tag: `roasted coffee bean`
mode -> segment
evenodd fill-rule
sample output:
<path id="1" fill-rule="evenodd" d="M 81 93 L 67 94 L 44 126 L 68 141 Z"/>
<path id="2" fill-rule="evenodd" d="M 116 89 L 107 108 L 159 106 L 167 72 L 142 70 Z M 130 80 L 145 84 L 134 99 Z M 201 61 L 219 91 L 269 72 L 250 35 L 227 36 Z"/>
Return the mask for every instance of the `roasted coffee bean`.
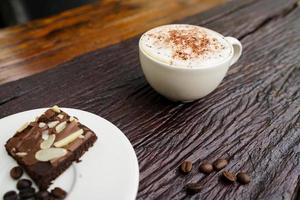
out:
<path id="1" fill-rule="evenodd" d="M 222 173 L 224 180 L 231 183 L 235 182 L 237 178 L 235 174 L 231 172 L 227 171 L 223 171 Z"/>
<path id="2" fill-rule="evenodd" d="M 35 189 L 31 187 L 29 187 L 21 189 L 19 193 L 19 197 L 22 199 L 26 199 L 32 197 L 36 196 L 35 195 Z"/>
<path id="3" fill-rule="evenodd" d="M 201 184 L 197 183 L 190 183 L 186 185 L 186 191 L 190 194 L 194 194 L 200 192 L 202 188 Z"/>
<path id="4" fill-rule="evenodd" d="M 3 197 L 3 200 L 18 200 L 18 196 L 16 192 L 14 191 L 10 191 L 6 193 L 5 193 Z"/>
<path id="5" fill-rule="evenodd" d="M 36 200 L 35 196 L 33 196 L 28 198 L 22 199 L 20 200 Z"/>
<path id="6" fill-rule="evenodd" d="M 213 164 L 213 166 L 214 170 L 218 171 L 224 168 L 225 168 L 228 163 L 229 162 L 225 159 L 217 159 Z"/>
<path id="7" fill-rule="evenodd" d="M 181 171 L 181 172 L 186 174 L 190 172 L 192 169 L 192 162 L 188 161 L 184 161 L 181 165 L 180 167 Z"/>
<path id="8" fill-rule="evenodd" d="M 39 200 L 49 200 L 50 199 L 50 195 L 48 191 L 39 191 L 36 195 L 36 199 Z"/>
<path id="9" fill-rule="evenodd" d="M 14 179 L 16 180 L 20 178 L 23 174 L 23 169 L 21 167 L 17 166 L 13 168 L 12 168 L 10 172 L 10 176 Z"/>
<path id="10" fill-rule="evenodd" d="M 213 171 L 213 167 L 212 164 L 208 163 L 209 162 L 205 162 L 203 163 L 199 166 L 200 173 L 201 172 L 207 174 L 211 173 Z"/>
<path id="11" fill-rule="evenodd" d="M 17 184 L 17 189 L 20 190 L 26 188 L 31 187 L 32 183 L 30 180 L 26 179 L 22 179 L 18 181 Z"/>
<path id="12" fill-rule="evenodd" d="M 251 177 L 247 174 L 243 172 L 239 172 L 237 175 L 237 179 L 239 183 L 240 182 L 242 184 L 246 184 L 250 183 L 251 179 Z"/>
<path id="13" fill-rule="evenodd" d="M 60 200 L 63 200 L 67 195 L 67 193 L 62 189 L 58 187 L 54 188 L 51 192 L 51 195 L 56 198 Z"/>

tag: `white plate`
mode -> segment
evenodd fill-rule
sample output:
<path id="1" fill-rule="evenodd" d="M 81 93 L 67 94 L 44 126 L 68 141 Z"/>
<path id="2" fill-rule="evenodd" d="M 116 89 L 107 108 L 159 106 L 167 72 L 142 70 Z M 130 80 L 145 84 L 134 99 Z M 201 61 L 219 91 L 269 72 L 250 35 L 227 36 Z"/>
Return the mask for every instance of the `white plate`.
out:
<path id="1" fill-rule="evenodd" d="M 134 200 L 137 194 L 139 177 L 139 171 L 137 159 L 133 148 L 129 141 L 119 129 L 111 123 L 104 119 L 94 114 L 88 112 L 75 109 L 65 108 L 61 109 L 71 115 L 79 118 L 79 121 L 94 131 L 97 135 L 98 139 L 93 147 L 81 157 L 82 162 L 78 163 L 74 163 L 71 167 L 55 180 L 51 188 L 58 186 L 64 189 L 68 192 L 67 200 Z M 16 114 L 0 119 L 0 178 L 1 182 L 0 191 L 0 200 L 4 193 L 10 190 L 16 190 L 16 182 L 9 177 L 9 172 L 12 167 L 16 166 L 16 162 L 8 155 L 4 147 L 6 142 L 22 124 L 33 119 L 43 113 L 47 109 L 39 109 L 27 111 Z"/>

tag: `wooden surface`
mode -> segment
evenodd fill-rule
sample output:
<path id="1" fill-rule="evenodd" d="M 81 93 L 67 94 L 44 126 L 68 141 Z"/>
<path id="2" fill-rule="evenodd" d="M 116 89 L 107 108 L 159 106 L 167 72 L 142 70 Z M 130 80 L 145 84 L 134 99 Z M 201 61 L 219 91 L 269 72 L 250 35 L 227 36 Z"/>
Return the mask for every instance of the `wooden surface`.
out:
<path id="1" fill-rule="evenodd" d="M 77 56 L 124 40 L 143 32 L 150 28 L 189 16 L 212 7 L 225 1 L 226 0 L 121 0 L 102 0 L 98 3 L 81 7 L 50 18 L 40 20 L 21 26 L 0 30 L 0 84 L 31 75 L 54 67 L 58 64 L 66 61 Z"/>
<path id="2" fill-rule="evenodd" d="M 0 118 L 20 111 L 57 104 L 62 106 L 83 109 L 97 114 L 111 121 L 125 133 L 132 143 L 137 154 L 140 166 L 140 182 L 138 200 L 159 199 L 165 200 L 174 199 L 263 199 L 285 199 L 292 200 L 299 199 L 300 163 L 300 48 L 300 10 L 295 0 L 245 0 L 232 3 L 205 13 L 197 15 L 181 20 L 180 22 L 207 26 L 227 35 L 239 38 L 245 47 L 241 60 L 231 68 L 220 86 L 210 95 L 196 102 L 185 104 L 170 102 L 153 91 L 146 82 L 142 74 L 138 60 L 137 37 L 110 47 L 90 53 L 67 62 L 52 70 L 0 86 Z M 219 172 L 206 176 L 197 171 L 197 166 L 204 160 L 213 161 L 220 157 L 226 157 L 231 160 L 226 169 L 234 172 L 247 171 L 253 179 L 249 185 L 241 186 L 237 184 L 225 185 L 219 181 Z M 203 185 L 203 190 L 195 196 L 186 195 L 184 185 L 195 180 Z M 185 158 L 194 162 L 194 169 L 191 174 L 184 176 L 178 172 L 178 167 Z"/>

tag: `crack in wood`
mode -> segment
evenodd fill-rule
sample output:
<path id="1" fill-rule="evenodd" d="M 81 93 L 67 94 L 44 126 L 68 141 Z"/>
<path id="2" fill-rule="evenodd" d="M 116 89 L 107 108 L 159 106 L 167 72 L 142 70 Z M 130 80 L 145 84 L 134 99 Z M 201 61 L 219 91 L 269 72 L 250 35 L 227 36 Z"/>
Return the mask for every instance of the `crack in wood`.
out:
<path id="1" fill-rule="evenodd" d="M 3 98 L 3 97 L 2 95 L 2 99 L 0 95 L 0 106 L 4 106 L 6 104 L 10 102 L 12 102 L 29 93 L 33 91 L 31 90 L 29 90 L 21 91 L 21 88 L 17 87 L 16 86 L 16 90 L 15 94 L 9 95 L 8 96 Z M 1 87 L 3 87 L 9 84 L 6 84 Z M 37 88 L 32 88 L 33 90 Z M 1 92 L 0 94 L 1 96 Z"/>
<path id="2" fill-rule="evenodd" d="M 296 187 L 295 191 L 292 196 L 292 200 L 299 200 L 300 198 L 300 176 L 298 176 L 297 183 L 296 182 L 297 187 Z"/>
<path id="3" fill-rule="evenodd" d="M 18 98 L 23 95 L 18 95 L 20 96 L 14 96 L 4 99 L 0 101 L 0 106 L 4 105 L 5 104 Z"/>

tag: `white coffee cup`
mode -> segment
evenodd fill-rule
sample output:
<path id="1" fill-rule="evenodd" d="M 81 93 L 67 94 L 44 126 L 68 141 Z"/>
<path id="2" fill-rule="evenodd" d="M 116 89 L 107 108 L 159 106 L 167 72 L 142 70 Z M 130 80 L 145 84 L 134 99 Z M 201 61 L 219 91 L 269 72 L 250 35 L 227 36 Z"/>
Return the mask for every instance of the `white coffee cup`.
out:
<path id="1" fill-rule="evenodd" d="M 217 88 L 225 76 L 230 66 L 232 66 L 240 57 L 242 53 L 242 45 L 236 38 L 230 37 L 225 37 L 214 31 L 213 32 L 223 38 L 229 45 L 231 49 L 231 54 L 222 61 L 222 62 L 211 65 L 193 68 L 173 66 L 158 59 L 157 59 L 145 52 L 141 44 L 141 39 L 139 42 L 139 54 L 141 66 L 146 79 L 153 89 L 167 98 L 174 101 L 189 102 L 199 99 L 207 95 Z M 211 31 L 212 30 L 201 27 L 202 28 Z"/>

